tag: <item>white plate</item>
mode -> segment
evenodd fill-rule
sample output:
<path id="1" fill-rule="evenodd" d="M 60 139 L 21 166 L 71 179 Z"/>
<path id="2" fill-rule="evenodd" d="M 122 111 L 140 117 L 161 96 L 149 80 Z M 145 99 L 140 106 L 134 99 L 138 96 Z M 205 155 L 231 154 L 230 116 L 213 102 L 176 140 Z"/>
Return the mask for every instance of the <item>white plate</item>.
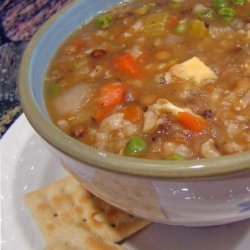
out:
<path id="1" fill-rule="evenodd" d="M 7 132 L 1 141 L 1 207 L 1 221 L 2 225 L 1 240 L 1 250 L 26 250 L 43 249 L 44 243 L 42 237 L 39 232 L 23 202 L 23 195 L 28 192 L 35 190 L 58 179 L 66 174 L 62 168 L 44 146 L 37 135 L 27 121 L 23 114 Z M 126 249 L 155 250 L 221 250 L 246 250 L 250 249 L 250 220 L 222 226 L 202 228 L 190 228 L 153 224 L 152 225 L 126 240 L 123 244 Z"/>

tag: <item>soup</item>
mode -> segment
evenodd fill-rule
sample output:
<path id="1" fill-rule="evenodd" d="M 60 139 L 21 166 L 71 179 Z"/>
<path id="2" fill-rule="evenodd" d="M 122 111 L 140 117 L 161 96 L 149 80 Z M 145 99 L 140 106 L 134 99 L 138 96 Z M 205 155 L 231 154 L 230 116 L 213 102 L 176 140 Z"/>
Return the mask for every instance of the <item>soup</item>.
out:
<path id="1" fill-rule="evenodd" d="M 108 11 L 97 16 L 79 28 L 57 51 L 49 67 L 45 80 L 45 97 L 47 108 L 52 119 L 59 128 L 81 142 L 103 150 L 122 155 L 155 159 L 181 160 L 207 158 L 243 152 L 250 149 L 250 5 L 248 0 L 183 1 L 151 0 L 141 0 L 123 3 Z"/>

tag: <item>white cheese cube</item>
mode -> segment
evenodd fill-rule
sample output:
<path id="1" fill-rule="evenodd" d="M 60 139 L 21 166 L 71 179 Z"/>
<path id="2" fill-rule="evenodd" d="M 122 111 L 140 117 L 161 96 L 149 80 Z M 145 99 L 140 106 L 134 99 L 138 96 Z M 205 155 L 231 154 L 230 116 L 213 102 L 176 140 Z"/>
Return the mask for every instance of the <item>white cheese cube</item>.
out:
<path id="1" fill-rule="evenodd" d="M 210 82 L 212 82 L 217 79 L 217 77 L 215 73 L 208 67 L 198 58 L 194 57 L 180 64 L 175 65 L 170 69 L 170 73 L 174 76 L 178 78 L 180 78 L 184 80 L 189 80 L 194 81 L 195 85 L 199 87 L 201 87 Z"/>

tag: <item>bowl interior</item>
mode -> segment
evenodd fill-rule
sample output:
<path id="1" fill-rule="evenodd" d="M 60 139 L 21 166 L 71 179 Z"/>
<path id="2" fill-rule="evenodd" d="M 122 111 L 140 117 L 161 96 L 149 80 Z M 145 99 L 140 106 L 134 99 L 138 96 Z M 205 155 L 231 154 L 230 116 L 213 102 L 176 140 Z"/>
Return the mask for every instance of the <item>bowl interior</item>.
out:
<path id="1" fill-rule="evenodd" d="M 57 49 L 67 38 L 71 34 L 85 22 L 98 13 L 104 10 L 110 9 L 113 5 L 121 2 L 121 0 L 85 0 L 83 1 L 77 0 L 55 15 L 42 26 L 26 48 L 21 65 L 19 79 L 19 89 L 22 105 L 26 116 L 35 129 L 47 142 L 66 154 L 78 160 L 107 170 L 120 172 L 128 174 L 138 175 L 150 177 L 171 178 L 198 178 L 225 174 L 250 169 L 250 155 L 249 151 L 235 155 L 219 157 L 214 159 L 194 160 L 179 162 L 157 160 L 151 160 L 123 157 L 109 153 L 103 152 L 78 142 L 62 132 L 53 125 L 51 121 L 45 106 L 43 86 L 44 77 L 50 62 Z"/>

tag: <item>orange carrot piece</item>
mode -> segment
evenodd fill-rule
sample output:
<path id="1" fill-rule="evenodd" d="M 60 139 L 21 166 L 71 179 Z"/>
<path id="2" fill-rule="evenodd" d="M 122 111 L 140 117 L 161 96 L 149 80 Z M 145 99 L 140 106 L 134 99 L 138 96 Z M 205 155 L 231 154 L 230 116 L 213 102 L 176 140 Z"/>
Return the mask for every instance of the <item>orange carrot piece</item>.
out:
<path id="1" fill-rule="evenodd" d="M 102 107 L 102 108 L 98 110 L 95 116 L 95 120 L 98 122 L 102 121 L 110 112 L 112 109 L 112 107 Z"/>
<path id="2" fill-rule="evenodd" d="M 170 16 L 169 17 L 167 23 L 167 28 L 171 30 L 176 27 L 179 22 L 179 20 L 176 16 L 172 15 Z"/>
<path id="3" fill-rule="evenodd" d="M 132 105 L 130 106 L 129 106 L 123 109 L 124 117 L 125 119 L 130 121 L 133 122 L 137 122 L 142 119 L 143 115 L 143 111 L 141 107 L 136 105 Z"/>
<path id="4" fill-rule="evenodd" d="M 142 70 L 140 65 L 136 59 L 132 56 L 129 54 L 123 54 L 115 58 L 114 65 L 115 69 L 122 73 L 126 74 L 133 77 L 138 77 L 142 76 Z"/>
<path id="5" fill-rule="evenodd" d="M 112 82 L 114 83 L 109 83 L 103 86 L 100 90 L 99 96 L 98 99 L 99 109 L 96 114 L 95 117 L 96 121 L 100 122 L 102 120 L 110 113 L 113 107 L 119 104 L 124 102 L 125 100 L 126 87 L 122 84 L 118 82 Z"/>
<path id="6" fill-rule="evenodd" d="M 100 105 L 103 107 L 112 107 L 125 101 L 125 99 L 126 87 L 122 84 L 118 82 L 113 82 L 115 83 L 109 83 L 103 86 L 100 90 L 100 92 L 98 100 L 99 105 Z"/>
<path id="7" fill-rule="evenodd" d="M 205 120 L 201 117 L 196 116 L 188 112 L 179 112 L 177 115 L 177 119 L 180 124 L 185 127 L 195 132 L 201 132 L 205 127 Z"/>

